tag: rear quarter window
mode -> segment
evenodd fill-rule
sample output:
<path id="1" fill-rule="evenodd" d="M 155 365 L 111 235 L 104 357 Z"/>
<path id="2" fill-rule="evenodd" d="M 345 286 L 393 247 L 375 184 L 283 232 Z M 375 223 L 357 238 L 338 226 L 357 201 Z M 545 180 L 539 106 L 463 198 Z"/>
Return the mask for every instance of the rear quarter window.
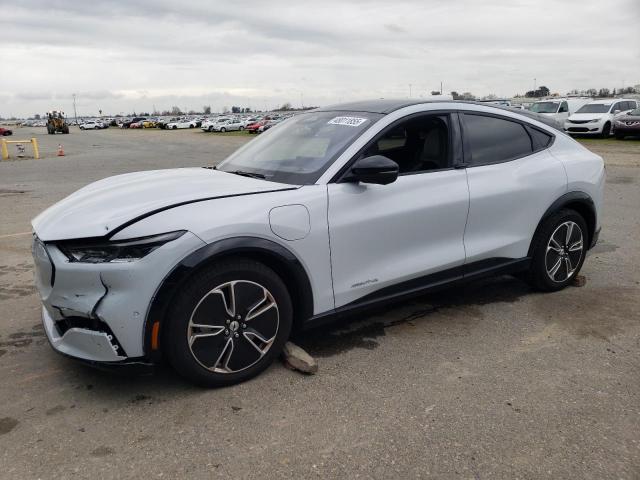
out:
<path id="1" fill-rule="evenodd" d="M 532 140 L 524 126 L 517 122 L 495 117 L 465 113 L 463 117 L 464 123 L 464 135 L 466 145 L 470 151 L 469 165 L 479 165 L 504 162 L 531 154 L 534 150 Z M 547 138 L 547 144 L 551 141 Z"/>

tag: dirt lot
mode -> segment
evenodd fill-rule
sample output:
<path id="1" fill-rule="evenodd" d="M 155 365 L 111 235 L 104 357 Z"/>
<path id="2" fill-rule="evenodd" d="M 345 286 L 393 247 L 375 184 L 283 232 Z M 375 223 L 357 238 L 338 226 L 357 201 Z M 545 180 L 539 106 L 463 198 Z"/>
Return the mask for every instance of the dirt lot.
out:
<path id="1" fill-rule="evenodd" d="M 191 387 L 167 369 L 147 377 L 123 378 L 85 368 L 52 352 L 40 328 L 38 298 L 32 286 L 29 221 L 38 212 L 88 182 L 114 174 L 140 170 L 216 163 L 248 139 L 246 135 L 205 134 L 199 131 L 122 131 L 115 129 L 49 137 L 40 129 L 16 129 L 15 138 L 38 136 L 44 159 L 0 162 L 0 407 L 0 475 L 3 479 L 54 478 L 277 478 L 457 478 L 480 479 L 516 478 L 635 479 L 640 478 L 640 245 L 640 141 L 587 140 L 583 143 L 606 158 L 608 177 L 602 239 L 585 263 L 586 286 L 546 295 L 536 294 L 517 279 L 503 277 L 428 296 L 340 325 L 304 334 L 298 342 L 319 358 L 320 372 L 308 378 L 276 364 L 256 380 L 231 388 L 209 391 Z M 54 156 L 58 142 L 64 142 L 65 157 Z"/>

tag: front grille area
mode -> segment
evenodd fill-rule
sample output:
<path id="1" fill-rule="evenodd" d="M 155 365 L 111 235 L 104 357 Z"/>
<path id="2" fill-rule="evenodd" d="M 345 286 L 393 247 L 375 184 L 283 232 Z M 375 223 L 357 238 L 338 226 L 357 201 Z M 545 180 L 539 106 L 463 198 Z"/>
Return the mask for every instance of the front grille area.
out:
<path id="1" fill-rule="evenodd" d="M 588 123 L 591 121 L 589 120 L 568 120 L 569 123 L 578 124 L 583 124 Z"/>
<path id="2" fill-rule="evenodd" d="M 588 132 L 589 130 L 588 128 L 584 127 L 571 127 L 567 130 L 571 132 L 581 133 Z"/>
<path id="3" fill-rule="evenodd" d="M 108 325 L 98 319 L 93 319 L 75 316 L 67 317 L 55 321 L 55 327 L 61 337 L 71 328 L 79 328 L 108 334 L 108 338 L 118 355 L 123 356 L 127 356 L 122 346 Z"/>

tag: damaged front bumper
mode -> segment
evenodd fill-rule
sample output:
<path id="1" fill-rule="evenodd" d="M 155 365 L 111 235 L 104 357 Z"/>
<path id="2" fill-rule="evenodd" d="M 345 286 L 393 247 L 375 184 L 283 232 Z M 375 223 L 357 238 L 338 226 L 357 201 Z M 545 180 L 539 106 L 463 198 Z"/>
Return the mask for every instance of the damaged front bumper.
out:
<path id="1" fill-rule="evenodd" d="M 43 303 L 42 320 L 47 337 L 53 348 L 60 353 L 93 364 L 112 365 L 145 363 L 144 343 L 145 322 L 150 304 L 159 286 L 178 261 L 205 244 L 196 236 L 188 232 L 179 238 L 164 245 L 143 258 L 134 261 L 111 263 L 93 263 L 71 262 L 57 247 L 54 242 L 42 242 L 34 235 L 33 252 L 36 276 L 36 286 Z"/>

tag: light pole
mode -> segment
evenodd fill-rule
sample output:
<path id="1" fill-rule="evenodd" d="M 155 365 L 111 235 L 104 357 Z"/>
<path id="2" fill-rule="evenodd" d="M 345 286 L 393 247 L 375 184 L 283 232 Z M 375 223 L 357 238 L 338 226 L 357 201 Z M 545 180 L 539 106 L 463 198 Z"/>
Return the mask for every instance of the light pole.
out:
<path id="1" fill-rule="evenodd" d="M 77 113 L 76 108 L 76 93 L 72 94 L 73 99 L 73 103 L 75 122 L 77 126 L 78 124 Z"/>

